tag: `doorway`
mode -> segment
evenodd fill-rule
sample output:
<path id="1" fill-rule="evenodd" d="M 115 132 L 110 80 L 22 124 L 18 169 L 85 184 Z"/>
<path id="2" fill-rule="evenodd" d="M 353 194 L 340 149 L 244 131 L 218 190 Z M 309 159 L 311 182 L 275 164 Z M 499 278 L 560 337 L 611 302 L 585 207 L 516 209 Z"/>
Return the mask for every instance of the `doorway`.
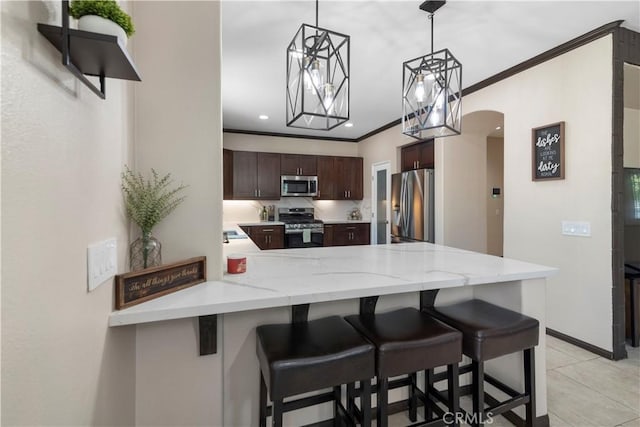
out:
<path id="1" fill-rule="evenodd" d="M 372 164 L 372 178 L 371 205 L 372 209 L 371 230 L 371 244 L 385 244 L 390 243 L 390 237 L 391 233 L 390 226 L 390 205 L 389 201 L 391 189 L 391 184 L 390 161 L 385 161 Z"/>

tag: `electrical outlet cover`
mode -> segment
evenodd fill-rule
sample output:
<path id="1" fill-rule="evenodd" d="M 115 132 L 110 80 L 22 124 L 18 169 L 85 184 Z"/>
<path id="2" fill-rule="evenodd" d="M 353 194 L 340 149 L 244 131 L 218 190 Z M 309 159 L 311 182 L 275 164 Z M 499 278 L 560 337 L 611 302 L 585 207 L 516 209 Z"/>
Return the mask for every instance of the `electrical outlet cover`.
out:
<path id="1" fill-rule="evenodd" d="M 104 241 L 91 244 L 88 248 L 87 257 L 88 291 L 92 291 L 117 273 L 117 245 L 115 237 Z"/>

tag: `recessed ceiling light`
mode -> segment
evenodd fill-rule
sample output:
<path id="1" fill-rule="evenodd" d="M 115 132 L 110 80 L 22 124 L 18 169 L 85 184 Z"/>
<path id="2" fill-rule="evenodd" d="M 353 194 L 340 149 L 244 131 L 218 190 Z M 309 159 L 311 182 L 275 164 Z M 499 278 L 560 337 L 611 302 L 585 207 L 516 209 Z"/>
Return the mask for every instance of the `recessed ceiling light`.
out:
<path id="1" fill-rule="evenodd" d="M 348 127 L 349 127 L 349 128 L 354 126 L 353 123 L 349 122 L 347 123 L 343 126 Z"/>
<path id="2" fill-rule="evenodd" d="M 262 120 L 268 120 L 269 118 L 269 116 L 262 114 L 263 115 L 259 115 L 259 119 Z"/>
<path id="3" fill-rule="evenodd" d="M 497 126 L 496 129 L 496 130 L 500 130 L 501 128 L 501 126 Z"/>

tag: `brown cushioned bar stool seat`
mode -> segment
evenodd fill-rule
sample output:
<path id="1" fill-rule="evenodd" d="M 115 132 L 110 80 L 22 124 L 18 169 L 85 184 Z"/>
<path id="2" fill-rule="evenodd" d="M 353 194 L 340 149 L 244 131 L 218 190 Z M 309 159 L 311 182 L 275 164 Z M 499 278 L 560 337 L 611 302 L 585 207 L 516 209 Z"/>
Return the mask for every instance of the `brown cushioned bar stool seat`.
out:
<path id="1" fill-rule="evenodd" d="M 376 417 L 378 426 L 388 426 L 388 391 L 390 387 L 388 378 L 409 374 L 409 382 L 398 381 L 398 385 L 409 385 L 409 416 L 412 421 L 416 421 L 417 396 L 428 406 L 428 394 L 419 390 L 416 383 L 416 372 L 441 366 L 448 366 L 450 394 L 448 400 L 450 412 L 457 412 L 459 399 L 458 384 L 458 363 L 462 358 L 462 334 L 453 328 L 414 308 L 404 308 L 384 313 L 362 312 L 358 314 L 344 317 L 357 330 L 375 345 L 376 349 L 377 405 Z"/>
<path id="2" fill-rule="evenodd" d="M 281 426 L 283 413 L 289 411 L 334 400 L 334 417 L 349 416 L 341 404 L 341 385 L 360 381 L 363 389 L 363 400 L 370 400 L 370 386 L 374 373 L 374 346 L 367 341 L 349 324 L 338 315 L 315 320 L 257 326 L 256 330 L 257 342 L 257 354 L 261 368 L 260 383 L 260 426 L 266 426 L 266 419 L 271 411 L 273 426 Z M 284 398 L 333 387 L 332 392 L 284 402 Z M 362 425 L 371 425 L 371 412 L 362 412 Z M 271 408 L 267 404 L 267 390 L 272 402 Z"/>
<path id="3" fill-rule="evenodd" d="M 483 425 L 483 420 L 487 420 L 490 411 L 494 416 L 524 404 L 526 415 L 526 425 L 531 426 L 535 417 L 535 374 L 534 347 L 538 344 L 539 328 L 538 320 L 484 301 L 475 299 L 452 305 L 422 308 L 426 312 L 459 330 L 463 333 L 463 353 L 471 358 L 473 409 L 475 416 L 473 425 Z M 524 393 L 520 393 L 503 383 L 484 373 L 484 362 L 491 359 L 520 351 L 524 352 Z M 504 402 L 499 402 L 491 396 L 484 394 L 484 380 L 512 397 Z M 485 396 L 487 401 L 493 407 L 485 408 Z M 461 368 L 460 373 L 467 373 L 469 369 Z M 510 417 L 518 416 L 511 412 Z"/>

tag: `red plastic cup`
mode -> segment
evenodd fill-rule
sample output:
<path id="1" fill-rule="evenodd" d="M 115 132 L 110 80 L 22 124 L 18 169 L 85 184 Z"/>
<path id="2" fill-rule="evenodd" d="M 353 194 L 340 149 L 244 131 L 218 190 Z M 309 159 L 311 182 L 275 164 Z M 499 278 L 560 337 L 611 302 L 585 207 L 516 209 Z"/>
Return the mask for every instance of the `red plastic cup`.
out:
<path id="1" fill-rule="evenodd" d="M 238 274 L 246 272 L 246 257 L 241 255 L 229 255 L 227 258 L 227 270 L 229 274 Z"/>

